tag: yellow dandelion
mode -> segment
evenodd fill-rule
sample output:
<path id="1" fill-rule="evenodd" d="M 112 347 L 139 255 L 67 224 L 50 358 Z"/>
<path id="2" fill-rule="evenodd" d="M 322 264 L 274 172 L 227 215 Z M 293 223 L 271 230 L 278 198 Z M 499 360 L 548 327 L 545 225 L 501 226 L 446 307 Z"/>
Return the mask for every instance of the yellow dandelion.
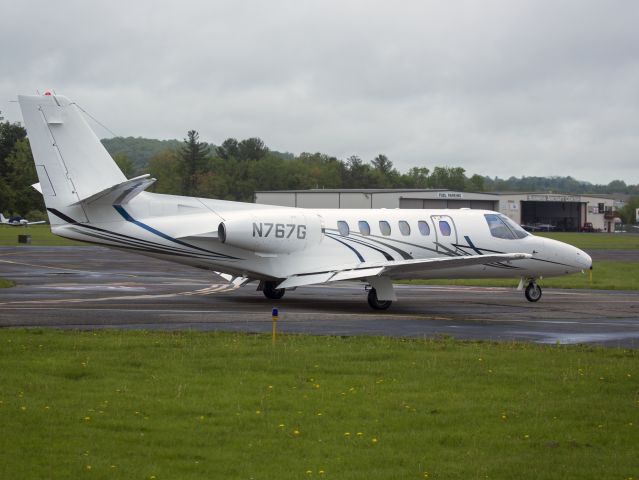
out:
<path id="1" fill-rule="evenodd" d="M 378 443 L 378 439 L 375 437 L 372 438 L 372 443 Z"/>
<path id="2" fill-rule="evenodd" d="M 306 473 L 308 475 L 312 475 L 313 472 L 311 470 L 307 470 Z"/>
<path id="3" fill-rule="evenodd" d="M 115 465 L 110 465 L 110 468 L 115 469 L 113 468 L 117 468 L 117 466 Z"/>
<path id="4" fill-rule="evenodd" d="M 27 409 L 27 407 L 26 406 L 22 406 L 19 408 L 23 411 L 26 411 Z"/>
<path id="5" fill-rule="evenodd" d="M 502 420 L 506 420 L 507 419 L 507 415 L 506 414 L 502 414 L 501 416 Z"/>
<path id="6" fill-rule="evenodd" d="M 256 410 L 255 414 L 256 413 L 258 415 L 262 414 L 261 413 L 261 411 L 260 410 Z"/>
<path id="7" fill-rule="evenodd" d="M 90 465 L 86 465 L 86 468 L 87 470 L 91 470 L 92 466 Z"/>
<path id="8" fill-rule="evenodd" d="M 320 388 L 320 384 L 316 383 L 315 385 L 314 383 L 314 388 L 318 389 Z"/>
<path id="9" fill-rule="evenodd" d="M 363 433 L 362 432 L 358 432 L 355 434 L 359 437 L 363 436 Z"/>
<path id="10" fill-rule="evenodd" d="M 49 406 L 45 406 L 44 408 L 45 410 L 49 410 L 51 408 Z"/>
<path id="11" fill-rule="evenodd" d="M 321 468 L 318 472 L 319 475 L 324 475 L 325 473 L 326 472 L 322 469 Z"/>
<path id="12" fill-rule="evenodd" d="M 285 424 L 281 423 L 278 425 L 278 428 L 284 428 L 285 426 Z"/>
<path id="13" fill-rule="evenodd" d="M 527 434 L 525 434 L 524 437 L 525 439 L 529 439 L 529 435 Z"/>
<path id="14" fill-rule="evenodd" d="M 294 436 L 298 436 L 300 435 L 300 431 L 298 430 L 293 430 L 293 434 Z"/>
<path id="15" fill-rule="evenodd" d="M 317 412 L 316 416 L 317 415 L 318 416 L 322 416 L 323 415 L 322 412 Z"/>
<path id="16" fill-rule="evenodd" d="M 350 432 L 345 432 L 344 435 L 345 437 L 349 437 L 350 436 Z"/>
<path id="17" fill-rule="evenodd" d="M 200 421 L 202 421 L 206 418 L 202 415 L 198 417 Z"/>
<path id="18" fill-rule="evenodd" d="M 273 386 L 272 385 L 268 385 L 268 389 L 273 389 Z"/>
<path id="19" fill-rule="evenodd" d="M 84 419 L 86 421 L 90 421 L 91 419 L 91 417 L 89 416 L 85 416 Z"/>

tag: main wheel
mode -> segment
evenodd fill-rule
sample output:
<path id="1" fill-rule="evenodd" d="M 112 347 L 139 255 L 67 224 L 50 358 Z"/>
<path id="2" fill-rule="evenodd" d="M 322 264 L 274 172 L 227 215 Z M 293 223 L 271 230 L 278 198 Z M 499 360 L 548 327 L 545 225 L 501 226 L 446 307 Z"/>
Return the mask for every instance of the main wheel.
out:
<path id="1" fill-rule="evenodd" d="M 273 281 L 265 281 L 263 287 L 263 293 L 266 298 L 274 300 L 280 299 L 284 296 L 285 292 L 285 288 L 279 289 L 275 288 L 277 283 Z"/>
<path id="2" fill-rule="evenodd" d="M 525 290 L 525 296 L 528 301 L 533 302 L 538 302 L 542 295 L 542 291 L 540 287 L 536 283 L 532 282 L 528 284 Z"/>
<path id="3" fill-rule="evenodd" d="M 368 295 L 368 303 L 372 309 L 377 310 L 385 310 L 389 308 L 393 301 L 386 300 L 388 301 L 380 301 L 377 296 L 376 290 L 374 288 L 370 288 Z"/>

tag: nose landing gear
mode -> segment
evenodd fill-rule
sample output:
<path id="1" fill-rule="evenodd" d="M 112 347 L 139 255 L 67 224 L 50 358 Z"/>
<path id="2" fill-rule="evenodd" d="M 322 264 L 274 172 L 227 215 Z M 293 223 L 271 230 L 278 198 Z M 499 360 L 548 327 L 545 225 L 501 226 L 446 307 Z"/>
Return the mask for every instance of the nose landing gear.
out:
<path id="1" fill-rule="evenodd" d="M 542 295 L 542 290 L 540 286 L 532 279 L 528 284 L 525 289 L 525 296 L 527 300 L 531 302 L 535 302 L 539 301 Z"/>

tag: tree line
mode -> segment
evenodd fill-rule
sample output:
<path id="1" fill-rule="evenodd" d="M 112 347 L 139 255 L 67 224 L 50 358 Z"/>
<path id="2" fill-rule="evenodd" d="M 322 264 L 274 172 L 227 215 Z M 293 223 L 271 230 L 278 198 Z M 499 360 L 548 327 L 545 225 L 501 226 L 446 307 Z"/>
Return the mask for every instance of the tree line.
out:
<path id="1" fill-rule="evenodd" d="M 580 194 L 623 193 L 639 195 L 639 185 L 627 185 L 619 179 L 605 185 L 594 185 L 567 177 L 529 177 L 502 179 L 477 175 L 467 176 L 464 168 L 446 166 L 414 167 L 403 173 L 398 171 L 386 155 L 379 154 L 368 162 L 355 154 L 343 160 L 321 153 L 303 153 L 296 155 L 270 150 L 260 138 L 254 137 L 241 140 L 228 138 L 218 146 L 202 142 L 197 131 L 190 129 L 182 142 L 120 137 L 103 140 L 103 143 L 125 175 L 130 178 L 143 173 L 149 173 L 158 180 L 151 188 L 154 192 L 252 202 L 255 191 L 324 188 L 348 188 L 449 189 L 459 191 L 519 191 L 556 192 Z M 5 215 L 20 214 L 36 221 L 45 217 L 42 196 L 29 186 L 38 181 L 25 128 L 16 123 L 0 122 L 0 209 Z"/>

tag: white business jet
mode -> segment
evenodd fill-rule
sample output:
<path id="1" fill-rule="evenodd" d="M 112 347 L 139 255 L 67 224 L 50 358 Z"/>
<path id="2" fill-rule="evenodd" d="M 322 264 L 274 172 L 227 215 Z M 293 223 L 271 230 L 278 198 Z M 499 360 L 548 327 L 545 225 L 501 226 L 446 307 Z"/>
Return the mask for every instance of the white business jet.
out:
<path id="1" fill-rule="evenodd" d="M 238 286 L 258 280 L 258 287 L 268 299 L 280 299 L 287 289 L 346 280 L 361 280 L 368 291 L 368 302 L 373 309 L 387 309 L 396 298 L 391 280 L 417 278 L 518 278 L 528 301 L 539 301 L 542 292 L 535 280 L 542 277 L 563 275 L 591 268 L 591 257 L 584 252 L 567 244 L 530 235 L 507 217 L 492 211 L 472 210 L 302 209 L 151 193 L 145 191 L 155 180 L 147 174 L 127 180 L 86 122 L 78 107 L 65 97 L 46 94 L 41 96 L 18 96 L 35 161 L 39 182 L 36 186 L 43 194 L 53 233 L 64 237 L 121 249 L 214 271 Z"/>

